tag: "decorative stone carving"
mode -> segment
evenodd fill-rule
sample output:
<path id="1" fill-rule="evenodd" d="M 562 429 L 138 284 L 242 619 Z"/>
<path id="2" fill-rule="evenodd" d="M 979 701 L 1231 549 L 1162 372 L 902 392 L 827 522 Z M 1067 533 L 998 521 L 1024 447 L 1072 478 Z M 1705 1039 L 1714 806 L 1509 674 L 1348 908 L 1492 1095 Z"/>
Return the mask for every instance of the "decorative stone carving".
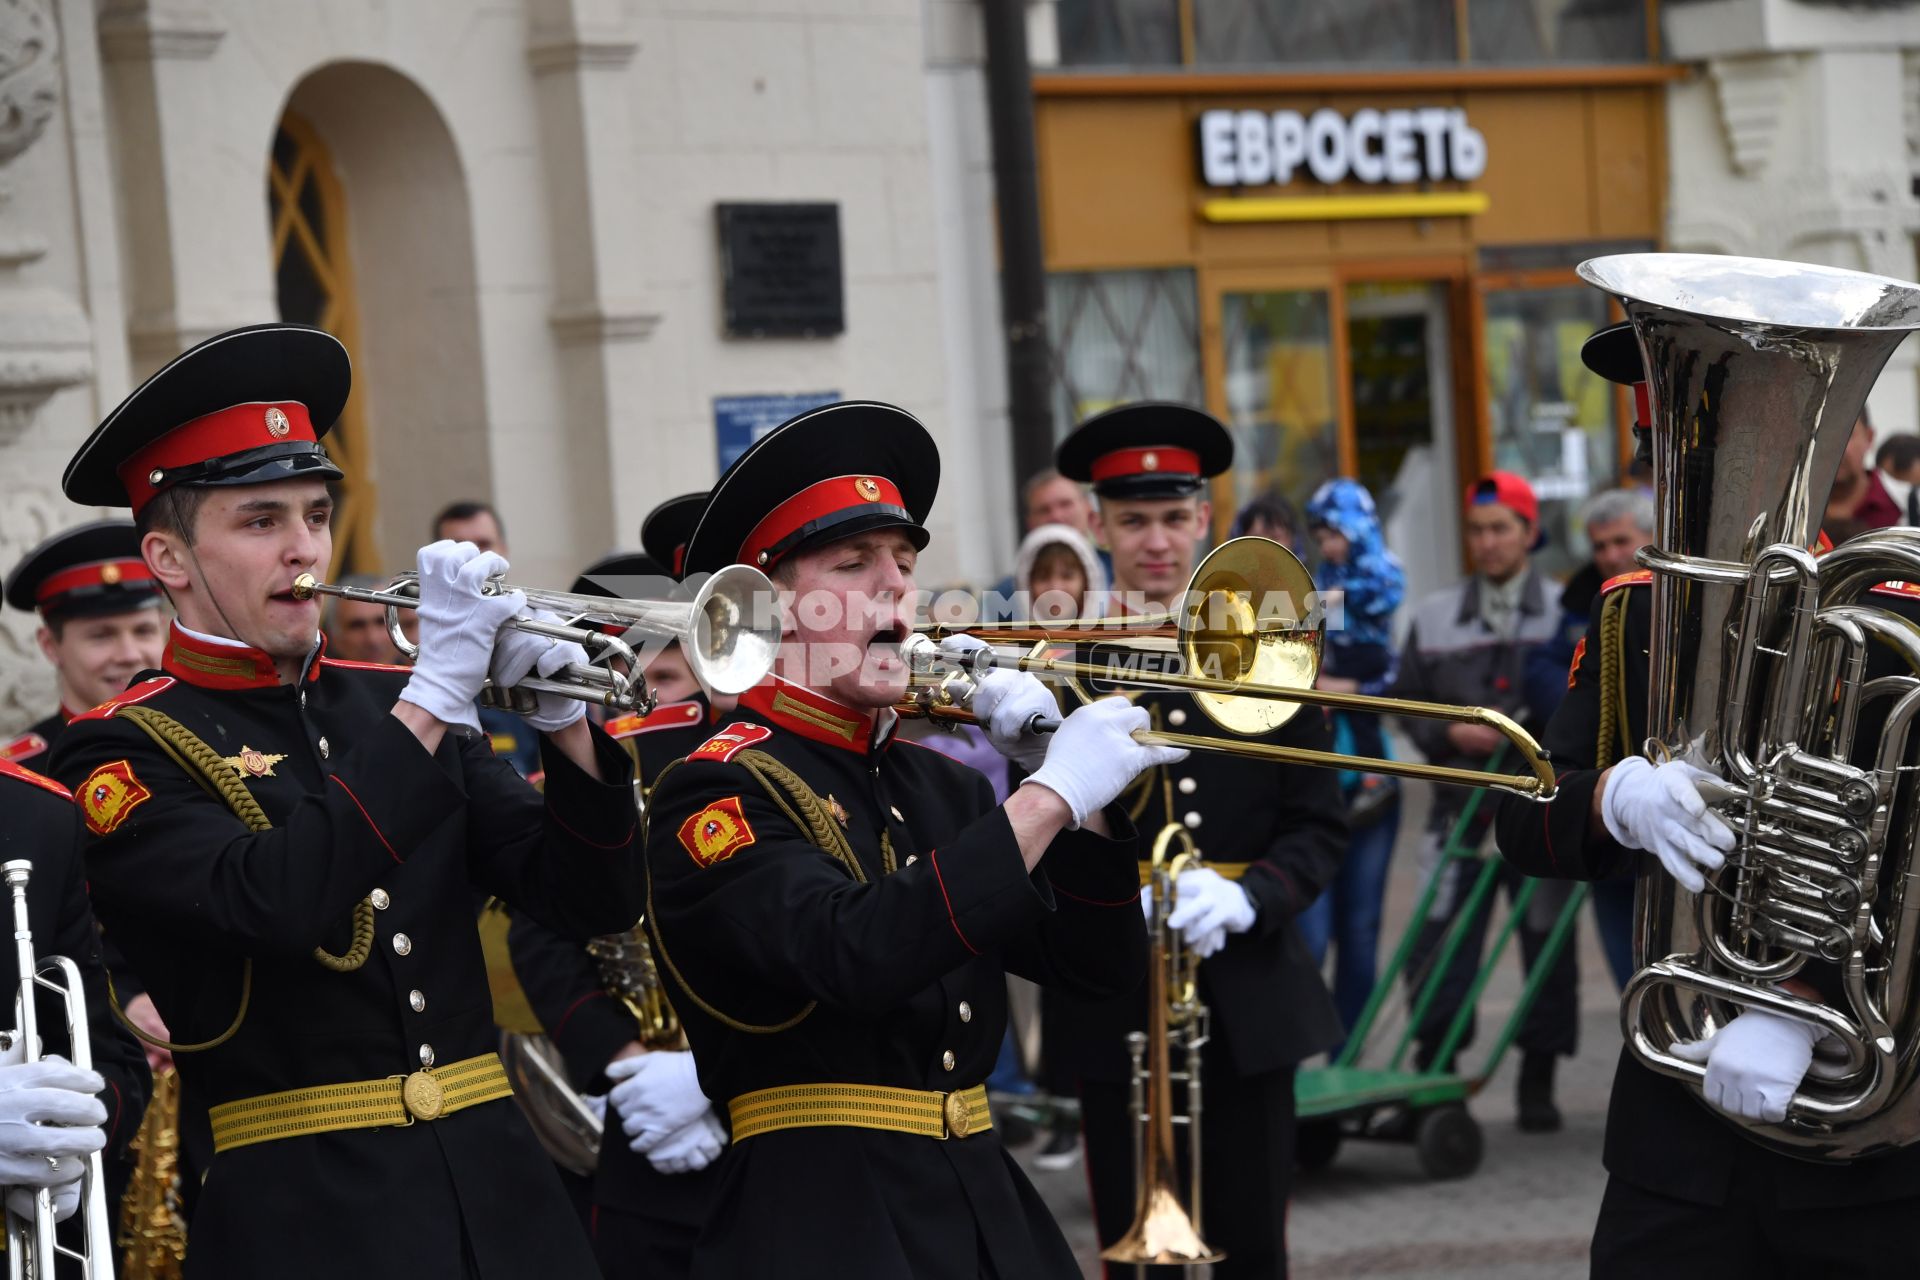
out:
<path id="1" fill-rule="evenodd" d="M 1708 64 L 1735 172 L 1757 178 L 1766 170 L 1785 119 L 1787 91 L 1800 57 L 1789 52 L 1709 60 Z"/>
<path id="2" fill-rule="evenodd" d="M 85 316 L 73 301 L 49 287 L 17 281 L 20 268 L 43 257 L 48 248 L 43 237 L 19 224 L 11 214 L 11 186 L 0 180 L 0 448 L 16 440 L 51 394 L 87 379 L 92 370 L 91 331 Z M 59 102 L 58 32 L 47 0 L 0 0 L 0 166 L 8 165 L 26 152 L 43 133 Z"/>
<path id="3" fill-rule="evenodd" d="M 57 31 L 44 0 L 0 0 L 0 166 L 26 151 L 41 134 L 57 106 L 59 82 Z"/>

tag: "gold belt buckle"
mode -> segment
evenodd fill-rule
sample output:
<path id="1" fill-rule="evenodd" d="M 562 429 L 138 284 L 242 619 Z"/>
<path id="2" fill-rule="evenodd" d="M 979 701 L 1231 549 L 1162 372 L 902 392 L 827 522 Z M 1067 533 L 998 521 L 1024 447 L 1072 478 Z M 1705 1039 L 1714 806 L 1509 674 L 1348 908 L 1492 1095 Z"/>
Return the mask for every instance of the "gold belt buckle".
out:
<path id="1" fill-rule="evenodd" d="M 403 1102 L 411 1117 L 424 1121 L 432 1121 L 442 1114 L 444 1107 L 444 1093 L 441 1083 L 428 1070 L 419 1070 L 405 1076 L 402 1086 Z"/>
<path id="2" fill-rule="evenodd" d="M 946 1093 L 943 1098 L 942 1107 L 943 1116 L 949 1136 L 961 1139 L 967 1138 L 971 1128 L 971 1118 L 966 1099 L 959 1093 Z"/>

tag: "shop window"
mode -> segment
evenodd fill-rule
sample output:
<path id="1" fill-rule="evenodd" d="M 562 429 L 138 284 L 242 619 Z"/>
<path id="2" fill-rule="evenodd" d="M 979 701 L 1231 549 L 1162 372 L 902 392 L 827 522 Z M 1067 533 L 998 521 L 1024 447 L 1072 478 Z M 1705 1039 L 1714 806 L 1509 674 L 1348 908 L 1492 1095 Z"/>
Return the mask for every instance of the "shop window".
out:
<path id="1" fill-rule="evenodd" d="M 1609 63 L 1644 61 L 1648 59 L 1647 6 L 1644 0 L 1470 0 L 1468 7 L 1471 60 L 1498 64 Z"/>
<path id="2" fill-rule="evenodd" d="M 1339 472 L 1338 435 L 1329 298 L 1321 289 L 1223 294 L 1220 304 L 1227 422 L 1235 437 L 1234 493 L 1239 504 L 1269 492 L 1283 495 L 1299 510 L 1318 485 Z"/>
<path id="3" fill-rule="evenodd" d="M 1188 269 L 1053 274 L 1048 280 L 1048 321 L 1054 368 L 1056 430 L 1062 435 L 1088 416 L 1118 404 L 1146 399 L 1204 404 L 1194 273 Z"/>
<path id="4" fill-rule="evenodd" d="M 1217 0 L 1193 5 L 1194 61 L 1198 65 L 1321 64 L 1393 65 L 1456 61 L 1458 54 L 1454 6 L 1432 0 Z"/>
<path id="5" fill-rule="evenodd" d="M 1525 475 L 1536 488 L 1547 545 L 1535 557 L 1543 570 L 1564 574 L 1583 562 L 1588 552 L 1579 513 L 1587 497 L 1618 483 L 1619 436 L 1613 386 L 1587 370 L 1580 357 L 1581 344 L 1609 320 L 1605 295 L 1581 285 L 1555 288 L 1488 292 L 1485 298 L 1485 344 L 1494 467 Z"/>
<path id="6" fill-rule="evenodd" d="M 1054 11 L 1061 65 L 1087 67 L 1156 67 L 1179 66 L 1183 61 L 1178 0 L 1059 0 Z"/>

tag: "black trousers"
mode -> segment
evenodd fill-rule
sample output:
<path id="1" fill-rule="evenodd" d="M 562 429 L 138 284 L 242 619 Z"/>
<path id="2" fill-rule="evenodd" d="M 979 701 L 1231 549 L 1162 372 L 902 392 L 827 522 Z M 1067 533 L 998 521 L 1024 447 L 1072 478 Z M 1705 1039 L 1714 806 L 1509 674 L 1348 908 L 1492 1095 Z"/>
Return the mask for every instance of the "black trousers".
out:
<path id="1" fill-rule="evenodd" d="M 1420 1063 L 1424 1068 L 1438 1051 L 1447 1028 L 1463 1004 L 1481 962 L 1493 906 L 1503 889 L 1510 903 L 1528 878 L 1510 867 L 1500 863 L 1496 887 L 1475 914 L 1416 1034 Z M 1572 1056 L 1577 1048 L 1579 1008 L 1576 934 L 1570 934 L 1518 1031 L 1516 1040 L 1523 1053 Z M 1410 995 L 1417 994 L 1437 957 L 1448 930 L 1465 905 L 1483 864 L 1467 860 L 1454 860 L 1442 866 L 1438 874 L 1454 877 L 1450 893 L 1445 888 L 1436 900 L 1434 913 L 1421 927 L 1408 965 Z M 1551 920 L 1540 921 L 1537 901 L 1518 931 L 1525 971 L 1530 975 L 1551 931 Z M 1474 843 L 1483 838 L 1497 806 L 1482 803 L 1466 838 Z M 1471 1045 L 1478 1026 L 1471 1013 L 1457 1052 Z"/>
<path id="2" fill-rule="evenodd" d="M 700 1233 L 699 1228 L 638 1215 L 604 1205 L 592 1207 L 591 1235 L 596 1258 L 606 1280 L 673 1280 L 690 1276 L 693 1251 Z"/>
<path id="3" fill-rule="evenodd" d="M 1661 1195 L 1615 1177 L 1609 1178 L 1591 1246 L 1591 1280 L 1708 1280 L 1712 1277 L 1736 1276 L 1743 1280 L 1804 1280 L 1808 1277 L 1912 1276 L 1920 1273 L 1920 1199 L 1804 1209 L 1782 1209 L 1761 1177 L 1737 1171 L 1726 1205 L 1702 1205 Z"/>
<path id="4" fill-rule="evenodd" d="M 1295 1154 L 1294 1067 L 1241 1079 L 1230 1074 L 1213 1054 L 1203 1058 L 1202 1195 L 1203 1239 L 1229 1256 L 1212 1270 L 1215 1280 L 1282 1280 L 1287 1275 L 1286 1220 Z M 1091 1082 L 1081 1085 L 1082 1122 L 1098 1235 L 1103 1247 L 1125 1235 L 1135 1213 L 1134 1123 L 1129 1116 L 1127 1086 Z M 1184 1126 L 1175 1128 L 1183 1200 L 1189 1177 Z M 1132 1268 L 1108 1264 L 1107 1275 L 1114 1280 L 1132 1276 Z M 1149 1276 L 1180 1276 L 1179 1267 L 1146 1268 Z M 1182 1104 L 1176 1088 L 1175 1108 Z"/>

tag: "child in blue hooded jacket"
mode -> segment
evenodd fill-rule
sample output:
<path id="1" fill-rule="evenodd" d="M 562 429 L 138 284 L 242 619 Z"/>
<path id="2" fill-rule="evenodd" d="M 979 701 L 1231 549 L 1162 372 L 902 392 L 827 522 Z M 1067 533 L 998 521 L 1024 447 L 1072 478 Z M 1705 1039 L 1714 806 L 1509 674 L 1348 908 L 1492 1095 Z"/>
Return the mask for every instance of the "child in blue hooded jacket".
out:
<path id="1" fill-rule="evenodd" d="M 1322 595 L 1341 592 L 1341 608 L 1325 634 L 1323 669 L 1325 675 L 1354 683 L 1357 692 L 1377 696 L 1393 683 L 1396 663 L 1392 645 L 1392 619 L 1405 594 L 1405 572 L 1399 559 L 1385 547 L 1376 506 L 1364 485 L 1348 478 L 1337 478 L 1320 485 L 1307 504 L 1307 520 L 1323 558 L 1314 578 Z M 1384 737 L 1378 715 L 1356 714 L 1349 717 L 1356 753 L 1377 757 L 1384 753 Z"/>

